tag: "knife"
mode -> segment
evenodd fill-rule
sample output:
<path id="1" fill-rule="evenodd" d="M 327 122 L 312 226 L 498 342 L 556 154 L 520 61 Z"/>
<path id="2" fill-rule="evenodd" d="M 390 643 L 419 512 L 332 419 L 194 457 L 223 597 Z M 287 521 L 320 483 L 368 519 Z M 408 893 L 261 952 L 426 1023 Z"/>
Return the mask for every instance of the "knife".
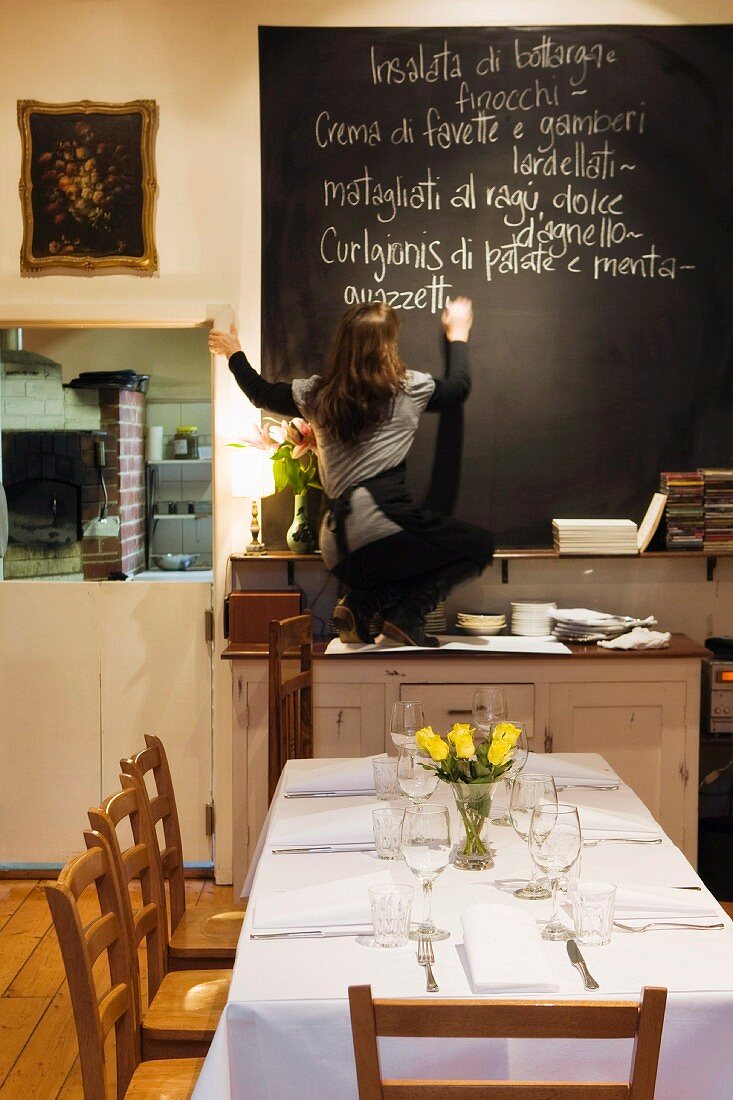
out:
<path id="1" fill-rule="evenodd" d="M 330 844 L 307 846 L 279 846 L 271 848 L 272 854 L 305 854 L 309 853 L 370 852 L 376 851 L 374 843 L 343 843 L 341 844 Z"/>
<path id="2" fill-rule="evenodd" d="M 570 783 L 555 784 L 558 791 L 562 791 L 572 789 L 596 790 L 603 791 L 619 790 L 619 784 L 598 785 L 596 784 Z"/>
<path id="3" fill-rule="evenodd" d="M 575 940 L 571 938 L 566 943 L 567 952 L 572 965 L 578 969 L 583 979 L 585 989 L 589 991 L 599 990 L 600 986 L 592 977 L 589 972 L 584 959 Z"/>
<path id="4" fill-rule="evenodd" d="M 644 839 L 640 838 L 620 837 L 602 837 L 604 838 L 583 839 L 582 844 L 586 847 L 593 847 L 605 844 L 618 843 L 632 844 L 655 845 L 662 843 L 662 837 Z"/>
<path id="5" fill-rule="evenodd" d="M 346 797 L 375 797 L 376 791 L 373 789 L 312 791 L 304 792 L 285 792 L 284 799 L 317 798 Z"/>
<path id="6" fill-rule="evenodd" d="M 289 930 L 277 930 L 258 932 L 250 931 L 250 940 L 273 940 L 306 939 L 345 937 L 355 937 L 371 932 L 371 926 L 351 926 L 335 927 L 326 929 L 304 928 Z"/>

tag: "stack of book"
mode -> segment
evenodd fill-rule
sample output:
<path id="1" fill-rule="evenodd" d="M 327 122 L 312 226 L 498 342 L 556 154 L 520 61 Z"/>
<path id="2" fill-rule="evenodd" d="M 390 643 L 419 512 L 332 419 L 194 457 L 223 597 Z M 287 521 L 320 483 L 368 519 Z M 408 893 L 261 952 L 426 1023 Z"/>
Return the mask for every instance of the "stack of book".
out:
<path id="1" fill-rule="evenodd" d="M 704 482 L 704 550 L 709 551 L 733 551 L 733 468 L 703 468 L 699 470 Z"/>
<path id="2" fill-rule="evenodd" d="M 665 512 L 666 526 L 666 549 L 703 549 L 704 539 L 704 480 L 699 470 L 685 472 L 661 472 L 660 492 L 668 497 Z"/>
<path id="3" fill-rule="evenodd" d="M 637 524 L 630 520 L 608 519 L 553 519 L 553 543 L 555 551 L 565 555 L 621 555 L 638 553 L 637 532 Z"/>

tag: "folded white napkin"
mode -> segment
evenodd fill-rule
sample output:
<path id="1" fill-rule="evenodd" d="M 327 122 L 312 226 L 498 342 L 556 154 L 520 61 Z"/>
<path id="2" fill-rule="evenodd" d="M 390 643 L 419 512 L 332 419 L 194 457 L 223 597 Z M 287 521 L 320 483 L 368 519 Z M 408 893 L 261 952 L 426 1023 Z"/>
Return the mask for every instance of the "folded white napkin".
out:
<path id="1" fill-rule="evenodd" d="M 625 887 L 619 886 L 616 893 L 614 917 L 621 922 L 631 924 L 681 922 L 703 923 L 720 920 L 720 912 L 711 906 L 706 896 L 693 891 L 686 891 L 667 888 L 647 888 Z"/>
<path id="2" fill-rule="evenodd" d="M 531 915 L 514 906 L 482 903 L 467 907 L 461 915 L 464 937 L 464 944 L 470 970 L 473 989 L 477 992 L 511 991 L 545 993 L 557 992 L 559 987 L 545 951 L 538 927 Z"/>
<path id="3" fill-rule="evenodd" d="M 373 845 L 372 802 L 360 805 L 283 818 L 277 820 L 268 838 L 271 847 L 307 847 L 317 845 L 342 844 L 364 844 Z"/>
<path id="4" fill-rule="evenodd" d="M 333 882 L 278 892 L 262 896 L 255 901 L 252 933 L 259 934 L 270 931 L 321 931 L 325 934 L 346 930 L 369 931 L 372 926 L 369 893 L 370 885 L 388 884 L 392 881 L 388 872 L 379 872 L 372 875 L 348 878 Z"/>
<path id="5" fill-rule="evenodd" d="M 652 839 L 662 836 L 659 827 L 653 819 L 622 813 L 612 813 L 581 805 L 578 810 L 583 839 Z"/>
<path id="6" fill-rule="evenodd" d="M 597 643 L 602 648 L 623 650 L 665 648 L 669 646 L 672 635 L 668 632 L 653 631 L 643 627 L 638 627 L 612 640 L 602 640 Z"/>
<path id="7" fill-rule="evenodd" d="M 362 758 L 350 758 L 331 760 L 305 768 L 300 761 L 297 769 L 290 769 L 291 774 L 286 773 L 285 784 L 285 794 L 300 794 L 334 792 L 374 794 L 373 756 Z"/>
<path id="8" fill-rule="evenodd" d="M 552 754 L 541 754 L 530 752 L 524 769 L 525 773 L 536 773 L 553 776 L 558 785 L 568 784 L 581 784 L 589 786 L 607 786 L 621 781 L 612 771 L 603 772 L 559 759 Z"/>

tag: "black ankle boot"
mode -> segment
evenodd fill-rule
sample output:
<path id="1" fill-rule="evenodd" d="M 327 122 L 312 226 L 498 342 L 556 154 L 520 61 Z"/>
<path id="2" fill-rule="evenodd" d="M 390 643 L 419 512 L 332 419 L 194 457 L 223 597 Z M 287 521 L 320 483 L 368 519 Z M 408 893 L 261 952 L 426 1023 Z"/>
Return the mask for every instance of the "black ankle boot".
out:
<path id="1" fill-rule="evenodd" d="M 338 632 L 340 642 L 347 643 L 373 643 L 374 637 L 370 631 L 370 616 L 369 608 L 352 592 L 340 600 L 334 609 L 332 616 L 332 620 Z"/>
<path id="2" fill-rule="evenodd" d="M 404 645 L 433 648 L 439 646 L 439 639 L 425 633 L 424 618 L 404 605 L 397 604 L 385 610 L 382 628 L 382 634 L 391 640 Z"/>

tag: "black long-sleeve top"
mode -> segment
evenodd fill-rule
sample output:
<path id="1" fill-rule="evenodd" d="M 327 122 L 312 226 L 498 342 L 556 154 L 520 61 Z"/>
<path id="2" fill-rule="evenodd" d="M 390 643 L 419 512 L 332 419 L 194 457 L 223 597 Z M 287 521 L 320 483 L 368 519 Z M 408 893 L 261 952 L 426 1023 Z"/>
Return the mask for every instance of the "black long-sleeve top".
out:
<path id="1" fill-rule="evenodd" d="M 285 416 L 301 416 L 301 411 L 295 403 L 291 384 L 286 382 L 268 382 L 252 368 L 243 351 L 237 351 L 229 358 L 229 367 L 239 387 L 255 406 Z M 425 407 L 425 411 L 440 411 L 465 401 L 471 391 L 471 379 L 467 342 L 457 341 L 445 341 L 446 367 L 446 378 L 433 379 L 434 389 Z"/>

